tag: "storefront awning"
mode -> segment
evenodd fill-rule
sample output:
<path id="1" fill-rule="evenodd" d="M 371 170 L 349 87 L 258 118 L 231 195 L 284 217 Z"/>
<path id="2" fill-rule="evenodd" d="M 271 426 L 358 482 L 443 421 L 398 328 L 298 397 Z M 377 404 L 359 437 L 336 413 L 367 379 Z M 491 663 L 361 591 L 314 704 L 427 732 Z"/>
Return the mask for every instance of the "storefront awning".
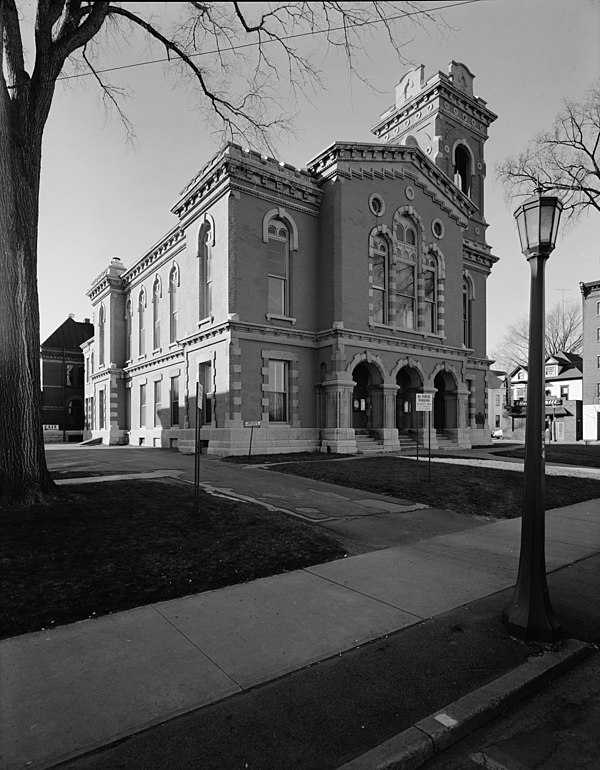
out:
<path id="1" fill-rule="evenodd" d="M 561 406 L 554 407 L 550 406 L 545 406 L 545 412 L 546 416 L 561 417 L 572 416 L 572 413 L 568 411 L 568 410 Z"/>

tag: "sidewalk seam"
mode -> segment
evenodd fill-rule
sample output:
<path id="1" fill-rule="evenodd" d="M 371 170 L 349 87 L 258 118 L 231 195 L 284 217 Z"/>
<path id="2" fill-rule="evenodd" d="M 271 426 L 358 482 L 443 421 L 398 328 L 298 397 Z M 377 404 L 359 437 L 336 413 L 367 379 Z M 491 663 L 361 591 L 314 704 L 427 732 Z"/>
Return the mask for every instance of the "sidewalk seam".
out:
<path id="1" fill-rule="evenodd" d="M 301 570 L 308 573 L 312 576 L 347 590 L 381 604 L 395 610 L 411 616 L 417 619 L 418 623 L 428 619 L 433 616 L 425 617 L 421 616 L 378 598 L 366 593 L 364 593 L 352 587 L 339 582 L 332 579 L 311 571 L 310 567 L 306 567 Z"/>
<path id="2" fill-rule="evenodd" d="M 243 692 L 246 689 L 238 682 L 213 659 L 203 650 L 167 617 L 158 609 L 157 605 L 151 604 L 152 608 L 158 614 L 180 635 L 193 647 L 207 659 L 233 683 Z"/>

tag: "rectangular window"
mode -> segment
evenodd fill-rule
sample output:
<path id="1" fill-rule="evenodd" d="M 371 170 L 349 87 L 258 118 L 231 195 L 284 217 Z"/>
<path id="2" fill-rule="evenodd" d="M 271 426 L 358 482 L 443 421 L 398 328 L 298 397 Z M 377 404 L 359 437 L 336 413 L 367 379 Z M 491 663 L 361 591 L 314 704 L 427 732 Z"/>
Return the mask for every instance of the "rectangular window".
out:
<path id="1" fill-rule="evenodd" d="M 132 324 L 131 313 L 129 309 L 127 309 L 125 317 L 125 358 L 127 361 L 131 359 L 131 342 Z"/>
<path id="2" fill-rule="evenodd" d="M 600 369 L 600 356 L 597 356 L 597 368 Z"/>
<path id="3" fill-rule="evenodd" d="M 600 301 L 597 301 L 596 306 L 596 315 L 599 316 L 600 316 Z"/>
<path id="4" fill-rule="evenodd" d="M 270 360 L 268 368 L 269 404 L 269 420 L 272 422 L 288 422 L 288 366 L 287 362 L 274 360 Z"/>
<path id="5" fill-rule="evenodd" d="M 171 394 L 171 426 L 179 426 L 179 376 L 175 376 L 171 378 L 171 386 L 170 390 Z"/>
<path id="6" fill-rule="evenodd" d="M 495 397 L 495 404 L 497 407 L 501 406 L 501 396 L 500 394 L 496 394 Z"/>
<path id="7" fill-rule="evenodd" d="M 124 414 L 124 426 L 125 430 L 131 430 L 131 399 L 132 387 L 125 388 Z"/>
<path id="8" fill-rule="evenodd" d="M 600 328 L 597 328 L 597 341 L 600 341 Z"/>
<path id="9" fill-rule="evenodd" d="M 203 389 L 203 397 L 202 412 L 203 424 L 211 424 L 213 420 L 214 404 L 214 375 L 212 362 L 202 362 L 199 368 L 199 382 Z"/>
<path id="10" fill-rule="evenodd" d="M 105 429 L 105 392 L 103 389 L 98 392 L 98 400 L 99 422 L 99 429 Z"/>
<path id="11" fill-rule="evenodd" d="M 139 427 L 146 427 L 146 385 L 144 384 L 140 385 L 139 398 Z"/>
<path id="12" fill-rule="evenodd" d="M 154 381 L 154 427 L 160 427 L 161 423 L 160 418 L 161 396 L 161 381 Z"/>
<path id="13" fill-rule="evenodd" d="M 600 398 L 600 383 L 597 383 L 597 390 L 596 397 L 599 398 Z"/>
<path id="14" fill-rule="evenodd" d="M 569 396 L 569 386 L 567 385 L 561 385 L 560 390 L 560 397 L 568 400 Z"/>
<path id="15" fill-rule="evenodd" d="M 288 244 L 286 240 L 270 237 L 268 241 L 267 252 L 268 286 L 268 313 L 279 315 L 287 315 L 288 311 L 287 292 L 288 256 Z"/>

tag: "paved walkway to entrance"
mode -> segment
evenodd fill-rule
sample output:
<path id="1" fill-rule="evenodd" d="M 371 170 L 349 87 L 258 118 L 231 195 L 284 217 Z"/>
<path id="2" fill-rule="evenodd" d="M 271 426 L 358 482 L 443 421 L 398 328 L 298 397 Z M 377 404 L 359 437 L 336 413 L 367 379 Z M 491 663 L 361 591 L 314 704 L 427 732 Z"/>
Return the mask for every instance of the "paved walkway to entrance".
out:
<path id="1" fill-rule="evenodd" d="M 263 683 L 511 586 L 517 573 L 521 520 L 514 519 L 483 525 L 243 584 L 44 631 L 6 639 L 0 643 L 1 688 L 0 735 L 3 769 L 46 767 L 207 704 L 224 699 Z M 546 550 L 549 572 L 600 551 L 600 504 L 599 500 L 548 511 Z M 319 515 L 344 514 L 352 504 L 364 510 L 387 503 L 402 508 L 416 503 L 366 495 L 357 500 L 346 488 L 331 488 L 328 496 L 310 480 L 294 479 L 291 490 L 305 485 L 309 499 L 319 500 Z M 280 478 L 266 471 L 235 469 L 239 481 L 231 484 L 243 493 L 252 476 L 252 497 L 259 497 L 263 474 Z M 142 462 L 125 450 L 108 450 L 120 468 Z M 215 486 L 224 482 L 219 469 L 206 462 L 203 471 Z M 188 477 L 190 470 L 178 455 L 179 468 L 166 468 Z M 303 498 L 300 507 L 311 508 Z"/>

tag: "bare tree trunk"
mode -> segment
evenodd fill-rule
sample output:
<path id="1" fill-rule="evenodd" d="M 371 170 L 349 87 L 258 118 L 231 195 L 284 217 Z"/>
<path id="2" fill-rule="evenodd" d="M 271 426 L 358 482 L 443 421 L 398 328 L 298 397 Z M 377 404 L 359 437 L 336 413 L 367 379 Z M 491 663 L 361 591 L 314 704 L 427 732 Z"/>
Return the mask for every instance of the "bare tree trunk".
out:
<path id="1" fill-rule="evenodd" d="M 0 137 L 0 317 L 0 423 L 2 430 L 0 441 L 0 506 L 22 506 L 44 501 L 55 492 L 56 488 L 48 473 L 45 457 L 41 419 L 40 364 L 40 341 L 37 278 L 37 242 L 41 153 L 41 133 L 17 118 L 15 111 L 4 135 Z"/>

